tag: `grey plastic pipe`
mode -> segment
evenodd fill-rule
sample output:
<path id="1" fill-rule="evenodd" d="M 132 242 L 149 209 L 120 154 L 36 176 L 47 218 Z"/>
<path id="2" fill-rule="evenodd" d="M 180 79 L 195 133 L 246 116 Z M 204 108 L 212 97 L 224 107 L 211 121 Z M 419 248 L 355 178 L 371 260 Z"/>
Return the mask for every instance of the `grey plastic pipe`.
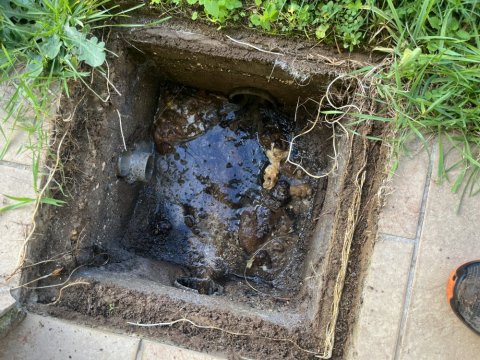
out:
<path id="1" fill-rule="evenodd" d="M 119 176 L 125 179 L 125 181 L 131 184 L 138 182 L 148 182 L 152 177 L 154 169 L 154 158 L 152 153 L 143 151 L 141 148 L 131 151 L 126 151 L 119 156 L 117 168 Z"/>

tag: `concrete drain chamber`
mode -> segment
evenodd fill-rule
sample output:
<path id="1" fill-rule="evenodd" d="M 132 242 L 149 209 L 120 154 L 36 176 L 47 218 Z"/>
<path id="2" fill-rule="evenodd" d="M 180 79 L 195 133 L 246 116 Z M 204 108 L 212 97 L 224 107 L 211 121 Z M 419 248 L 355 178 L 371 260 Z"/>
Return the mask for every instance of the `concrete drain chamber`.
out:
<path id="1" fill-rule="evenodd" d="M 345 255 L 354 236 L 356 215 L 362 205 L 362 194 L 357 192 L 358 174 L 379 159 L 360 137 L 354 139 L 324 121 L 318 105 L 331 81 L 346 70 L 321 60 L 329 53 L 321 49 L 300 49 L 293 41 L 256 37 L 233 32 L 228 37 L 199 28 L 185 30 L 185 24 L 172 22 L 156 28 L 111 33 L 111 45 L 118 56 L 109 60 L 109 78 L 114 87 L 95 75 L 91 85 L 100 97 L 81 89 L 72 89 L 71 97 L 63 99 L 59 117 L 74 116 L 71 124 L 60 123 L 57 131 L 71 131 L 62 151 L 63 174 L 68 204 L 61 208 L 44 208 L 37 220 L 39 231 L 29 248 L 29 262 L 50 261 L 26 268 L 22 275 L 24 283 L 50 273 L 22 295 L 25 305 L 33 311 L 162 340 L 177 345 L 222 356 L 254 358 L 309 358 L 329 355 L 341 294 L 339 283 L 346 270 Z M 348 85 L 339 80 L 329 88 L 331 105 L 340 106 L 349 93 Z M 334 110 L 326 101 L 320 110 Z"/>

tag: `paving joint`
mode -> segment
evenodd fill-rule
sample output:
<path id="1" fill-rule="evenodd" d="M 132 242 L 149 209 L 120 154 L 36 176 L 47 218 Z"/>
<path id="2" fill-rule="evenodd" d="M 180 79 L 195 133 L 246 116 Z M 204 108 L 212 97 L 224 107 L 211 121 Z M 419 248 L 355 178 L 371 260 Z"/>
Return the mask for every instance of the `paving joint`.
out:
<path id="1" fill-rule="evenodd" d="M 135 356 L 135 360 L 141 360 L 143 356 L 143 339 L 141 338 L 140 337 L 139 341 L 136 354 Z"/>
<path id="2" fill-rule="evenodd" d="M 4 166 L 11 167 L 16 169 L 25 170 L 30 170 L 32 166 L 19 163 L 6 160 L 0 160 L 0 166 Z"/>
<path id="3" fill-rule="evenodd" d="M 414 239 L 403 237 L 395 235 L 383 233 L 379 233 L 378 236 L 381 240 L 387 241 L 391 241 L 405 243 L 406 243 L 410 244 L 418 242 L 416 238 Z"/>
<path id="4" fill-rule="evenodd" d="M 431 148 L 427 174 L 425 182 L 421 204 L 417 226 L 416 236 L 413 240 L 414 245 L 408 277 L 406 292 L 402 312 L 402 316 L 398 332 L 395 348 L 394 359 L 399 360 L 400 356 L 400 352 L 406 328 L 408 317 L 408 313 L 412 299 L 413 291 L 413 285 L 417 263 L 419 246 L 425 219 L 426 206 L 428 198 L 436 150 L 435 144 L 432 144 Z"/>

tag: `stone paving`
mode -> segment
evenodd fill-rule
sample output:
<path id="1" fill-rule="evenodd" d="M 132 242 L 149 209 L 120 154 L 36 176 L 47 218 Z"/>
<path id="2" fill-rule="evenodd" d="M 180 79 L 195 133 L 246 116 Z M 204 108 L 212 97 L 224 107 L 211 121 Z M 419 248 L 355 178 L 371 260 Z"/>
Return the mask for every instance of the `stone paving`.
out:
<path id="1" fill-rule="evenodd" d="M 480 208 L 478 198 L 465 198 L 459 214 L 455 213 L 460 197 L 450 192 L 450 184 L 437 185 L 436 170 L 437 155 L 434 150 L 430 159 L 425 151 L 416 150 L 412 157 L 405 157 L 388 188 L 388 195 L 379 220 L 379 231 L 362 294 L 362 304 L 352 338 L 346 351 L 347 359 L 476 359 L 480 353 L 480 338 L 463 325 L 450 310 L 445 298 L 445 284 L 451 270 L 461 263 L 480 257 L 480 248 L 477 244 L 480 233 L 478 223 Z M 27 314 L 25 320 L 0 341 L 0 359 L 161 359 L 211 359 L 218 358 L 169 345 L 83 326 L 34 314 Z M 18 254 L 31 218 L 32 206 L 22 208 L 0 215 L 0 319 L 16 304 L 8 289 L 18 285 L 18 276 L 7 282 L 6 278 L 15 268 Z M 32 178 L 28 155 L 11 153 L 0 163 L 0 194 L 28 196 L 32 194 Z M 8 204 L 10 200 L 0 195 L 0 205 Z"/>
<path id="2" fill-rule="evenodd" d="M 472 359 L 480 357 L 480 337 L 468 329 L 452 312 L 446 300 L 446 282 L 451 271 L 461 263 L 480 258 L 480 229 L 478 222 L 480 215 L 480 205 L 478 197 L 465 197 L 458 213 L 460 196 L 451 192 L 451 183 L 438 184 L 437 170 L 438 154 L 434 145 L 431 160 L 424 151 L 417 152 L 411 157 L 404 158 L 390 185 L 391 192 L 381 213 L 378 237 L 373 253 L 362 295 L 362 305 L 347 355 L 348 359 Z"/>
<path id="3" fill-rule="evenodd" d="M 186 360 L 214 360 L 219 358 L 189 350 L 136 337 L 123 335 L 79 325 L 70 322 L 34 314 L 27 314 L 26 318 L 6 337 L 0 341 L 0 359 L 17 360 L 61 360 L 65 359 L 88 360 L 92 359 L 99 360 L 121 359 L 142 360 L 167 359 Z"/>

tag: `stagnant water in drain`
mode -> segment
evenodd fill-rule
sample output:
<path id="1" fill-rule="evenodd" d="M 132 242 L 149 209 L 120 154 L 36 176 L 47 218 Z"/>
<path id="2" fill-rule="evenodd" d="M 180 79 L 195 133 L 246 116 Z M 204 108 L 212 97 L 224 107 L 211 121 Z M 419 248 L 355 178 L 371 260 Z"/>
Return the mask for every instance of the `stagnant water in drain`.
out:
<path id="1" fill-rule="evenodd" d="M 299 280 L 307 239 L 312 227 L 313 203 L 317 187 L 316 181 L 306 177 L 283 160 L 290 135 L 296 125 L 268 103 L 248 94 L 239 104 L 232 104 L 224 97 L 184 88 L 169 88 L 162 93 L 154 125 L 154 137 L 157 151 L 155 177 L 141 192 L 125 240 L 126 246 L 144 255 L 180 265 L 188 269 L 191 277 L 179 279 L 176 283 L 209 294 L 219 290 L 215 283 L 246 277 L 266 289 L 281 291 L 294 289 Z M 273 165 L 273 180 L 267 184 L 264 173 L 272 169 L 272 155 L 267 156 L 267 151 L 272 149 L 283 155 L 277 170 Z"/>

